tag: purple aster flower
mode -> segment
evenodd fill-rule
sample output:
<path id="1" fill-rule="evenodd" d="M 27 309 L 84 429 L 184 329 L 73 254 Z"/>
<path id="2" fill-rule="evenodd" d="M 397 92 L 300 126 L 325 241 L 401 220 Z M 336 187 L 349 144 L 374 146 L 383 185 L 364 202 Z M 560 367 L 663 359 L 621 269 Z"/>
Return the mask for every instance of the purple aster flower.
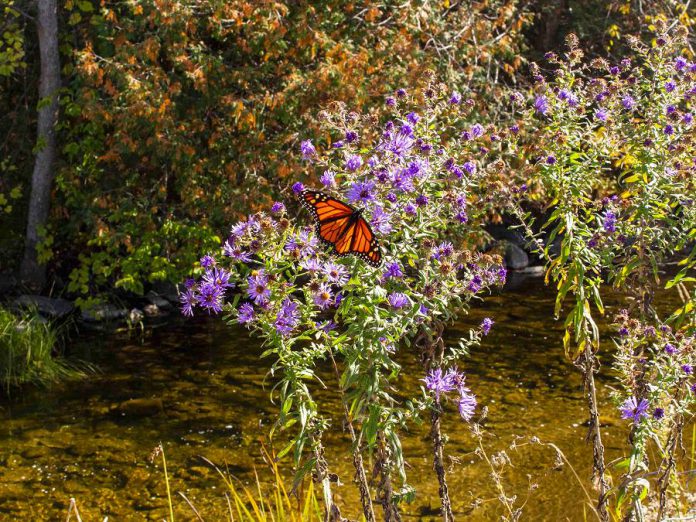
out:
<path id="1" fill-rule="evenodd" d="M 664 85 L 666 92 L 670 93 L 674 91 L 676 88 L 676 84 L 675 82 L 670 80 L 671 81 L 666 82 Z"/>
<path id="2" fill-rule="evenodd" d="M 488 318 L 484 318 L 481 324 L 481 328 L 484 335 L 488 335 L 494 323 L 495 322 L 491 319 L 487 317 Z"/>
<path id="3" fill-rule="evenodd" d="M 285 211 L 286 209 L 284 203 L 277 201 L 278 202 L 274 202 L 271 208 L 271 212 L 276 213 L 281 213 Z"/>
<path id="4" fill-rule="evenodd" d="M 203 268 L 208 268 L 214 266 L 216 262 L 214 258 L 210 255 L 206 255 L 200 259 L 200 266 Z"/>
<path id="5" fill-rule="evenodd" d="M 400 134 L 404 135 L 405 136 L 412 136 L 413 134 L 413 127 L 408 123 L 403 123 L 399 130 Z"/>
<path id="6" fill-rule="evenodd" d="M 320 182 L 325 186 L 331 186 L 335 185 L 335 175 L 332 171 L 328 170 L 321 175 Z"/>
<path id="7" fill-rule="evenodd" d="M 327 280 L 331 283 L 336 284 L 342 286 L 346 284 L 349 278 L 346 268 L 342 265 L 331 262 L 327 262 L 323 268 L 323 273 L 327 276 Z"/>
<path id="8" fill-rule="evenodd" d="M 634 109 L 636 105 L 636 101 L 633 97 L 629 95 L 625 95 L 622 99 L 621 102 L 624 108 L 628 110 L 630 110 Z"/>
<path id="9" fill-rule="evenodd" d="M 477 403 L 475 395 L 471 393 L 469 388 L 462 386 L 459 389 L 460 396 L 458 404 L 458 408 L 460 415 L 464 421 L 469 422 L 474 414 Z"/>
<path id="10" fill-rule="evenodd" d="M 689 124 L 690 126 L 693 121 L 693 115 L 690 113 L 685 113 L 682 117 L 682 123 L 683 123 L 688 126 Z"/>
<path id="11" fill-rule="evenodd" d="M 296 194 L 297 194 L 301 193 L 304 189 L 305 188 L 303 184 L 300 182 L 295 182 L 292 186 L 292 191 Z"/>
<path id="12" fill-rule="evenodd" d="M 373 210 L 371 218 L 370 223 L 375 230 L 381 234 L 386 234 L 392 231 L 392 227 L 390 221 L 390 216 L 381 206 L 377 205 Z"/>
<path id="13" fill-rule="evenodd" d="M 328 320 L 320 323 L 318 321 L 315 326 L 316 326 L 317 330 L 323 331 L 324 333 L 328 333 L 331 331 L 335 330 L 338 325 L 332 320 Z"/>
<path id="14" fill-rule="evenodd" d="M 417 207 L 410 202 L 406 204 L 404 208 L 404 212 L 409 215 L 415 215 L 417 212 Z"/>
<path id="15" fill-rule="evenodd" d="M 182 314 L 186 316 L 190 317 L 194 315 L 193 308 L 197 301 L 196 294 L 193 288 L 187 288 L 187 290 L 180 295 L 180 301 L 182 305 Z"/>
<path id="16" fill-rule="evenodd" d="M 426 195 L 422 194 L 416 198 L 415 202 L 417 206 L 422 207 L 427 205 L 429 201 L 429 199 Z"/>
<path id="17" fill-rule="evenodd" d="M 396 278 L 400 278 L 404 276 L 403 272 L 400 267 L 399 263 L 393 262 L 387 265 L 386 269 L 383 274 L 383 279 Z"/>
<path id="18" fill-rule="evenodd" d="M 449 99 L 449 103 L 455 105 L 460 103 L 462 98 L 461 99 L 461 95 L 456 91 L 453 91 Z"/>
<path id="19" fill-rule="evenodd" d="M 414 141 L 412 137 L 408 135 L 400 133 L 390 134 L 387 139 L 380 144 L 380 149 L 390 152 L 398 157 L 402 157 L 411 150 L 414 144 Z"/>
<path id="20" fill-rule="evenodd" d="M 603 220 L 603 227 L 606 233 L 614 233 L 616 230 L 616 223 L 617 219 L 615 213 L 611 211 L 606 211 Z"/>
<path id="21" fill-rule="evenodd" d="M 463 168 L 467 173 L 471 175 L 475 173 L 477 168 L 475 163 L 472 161 L 466 161 L 468 162 L 464 163 Z"/>
<path id="22" fill-rule="evenodd" d="M 389 193 L 387 193 L 385 197 L 386 200 L 392 203 L 395 203 L 397 200 L 397 195 L 391 192 Z"/>
<path id="23" fill-rule="evenodd" d="M 625 327 L 621 327 L 618 332 L 619 336 L 623 337 L 628 336 L 629 332 L 627 328 Z"/>
<path id="24" fill-rule="evenodd" d="M 332 144 L 332 148 L 336 149 L 343 148 L 344 144 L 345 143 L 341 140 L 338 140 Z"/>
<path id="25" fill-rule="evenodd" d="M 534 105 L 535 111 L 543 115 L 546 115 L 549 109 L 549 104 L 547 98 L 543 95 L 538 95 L 535 99 Z"/>
<path id="26" fill-rule="evenodd" d="M 241 247 L 233 245 L 229 240 L 223 245 L 223 255 L 245 263 L 251 262 L 251 257 L 249 253 L 245 252 Z"/>
<path id="27" fill-rule="evenodd" d="M 630 419 L 634 422 L 638 422 L 643 418 L 647 417 L 647 412 L 649 405 L 648 401 L 642 398 L 639 402 L 635 397 L 630 397 L 620 406 L 621 415 L 622 419 Z"/>
<path id="28" fill-rule="evenodd" d="M 675 70 L 680 72 L 685 68 L 686 68 L 688 64 L 687 60 L 684 57 L 680 56 L 678 57 L 677 57 L 674 63 L 674 66 Z"/>
<path id="29" fill-rule="evenodd" d="M 250 276 L 247 278 L 248 284 L 247 292 L 250 298 L 252 298 L 257 305 L 261 305 L 267 302 L 270 296 L 270 290 L 268 287 L 268 278 L 264 271 L 262 270 L 255 275 Z"/>
<path id="30" fill-rule="evenodd" d="M 690 388 L 691 392 L 695 394 L 696 394 L 696 383 L 695 383 L 690 386 Z"/>
<path id="31" fill-rule="evenodd" d="M 347 158 L 345 167 L 349 171 L 353 172 L 360 168 L 363 162 L 361 156 L 357 155 L 352 155 Z"/>
<path id="32" fill-rule="evenodd" d="M 606 122 L 609 114 L 607 110 L 602 108 L 598 108 L 595 112 L 594 115 L 597 119 L 603 122 Z"/>
<path id="33" fill-rule="evenodd" d="M 244 303 L 239 307 L 238 312 L 237 321 L 241 324 L 247 324 L 253 321 L 255 316 L 254 309 L 252 305 L 248 303 Z"/>
<path id="34" fill-rule="evenodd" d="M 664 127 L 663 131 L 665 135 L 672 135 L 674 132 L 674 128 L 673 126 L 668 124 Z"/>
<path id="35" fill-rule="evenodd" d="M 331 289 L 329 285 L 325 283 L 320 285 L 318 291 L 314 294 L 313 299 L 314 303 L 322 309 L 322 310 L 326 308 L 331 304 L 332 298 L 332 294 Z"/>
<path id="36" fill-rule="evenodd" d="M 666 115 L 670 115 L 674 114 L 677 110 L 677 108 L 673 105 L 668 105 L 665 111 Z"/>
<path id="37" fill-rule="evenodd" d="M 504 284 L 506 282 L 507 272 L 506 268 L 501 266 L 502 267 L 499 267 L 496 273 L 500 284 Z"/>
<path id="38" fill-rule="evenodd" d="M 665 413 L 664 409 L 659 407 L 658 407 L 656 408 L 655 408 L 652 415 L 655 420 L 659 420 L 663 418 Z"/>
<path id="39" fill-rule="evenodd" d="M 468 286 L 469 291 L 473 292 L 474 293 L 478 292 L 481 288 L 482 284 L 482 279 L 479 275 L 475 275 L 469 283 Z"/>
<path id="40" fill-rule="evenodd" d="M 406 117 L 407 119 L 410 123 L 415 124 L 420 120 L 420 116 L 416 113 L 414 112 L 410 112 Z"/>
<path id="41" fill-rule="evenodd" d="M 420 304 L 419 307 L 419 313 L 424 316 L 428 314 L 429 310 L 430 309 L 426 306 L 422 304 Z"/>
<path id="42" fill-rule="evenodd" d="M 402 98 L 406 96 L 407 92 L 404 88 L 399 88 L 398 90 L 397 88 L 396 95 L 397 97 Z"/>
<path id="43" fill-rule="evenodd" d="M 321 270 L 321 265 L 319 261 L 314 257 L 309 257 L 304 259 L 300 262 L 300 266 L 304 269 L 311 273 L 315 273 Z"/>
<path id="44" fill-rule="evenodd" d="M 410 304 L 409 298 L 405 294 L 397 292 L 395 292 L 388 295 L 388 301 L 391 307 L 395 309 L 400 309 Z"/>
<path id="45" fill-rule="evenodd" d="M 281 307 L 276 316 L 276 320 L 274 324 L 277 332 L 282 335 L 285 336 L 289 335 L 298 323 L 299 319 L 298 303 L 286 298 L 282 303 Z"/>
<path id="46" fill-rule="evenodd" d="M 609 69 L 610 74 L 614 75 L 618 75 L 620 72 L 620 68 L 617 66 L 611 66 Z"/>
<path id="47" fill-rule="evenodd" d="M 396 100 L 394 97 L 390 96 L 388 97 L 387 97 L 385 101 L 386 105 L 390 107 L 394 107 L 396 104 Z"/>
<path id="48" fill-rule="evenodd" d="M 554 165 L 556 162 L 556 158 L 555 156 L 551 154 L 552 155 L 547 156 L 546 161 L 545 159 L 546 164 L 550 165 Z"/>
<path id="49" fill-rule="evenodd" d="M 355 142 L 358 138 L 358 133 L 352 130 L 348 130 L 345 134 L 345 138 L 347 142 L 351 143 Z"/>
<path id="50" fill-rule="evenodd" d="M 664 348 L 665 353 L 669 355 L 672 355 L 676 353 L 676 347 L 670 343 L 667 343 Z"/>
<path id="51" fill-rule="evenodd" d="M 461 223 L 467 223 L 468 221 L 468 215 L 466 211 L 465 210 L 461 210 L 454 216 L 457 221 Z"/>
<path id="52" fill-rule="evenodd" d="M 473 139 L 477 138 L 482 136 L 484 132 L 484 129 L 482 125 L 478 123 L 474 123 L 476 124 L 473 124 L 470 130 L 470 134 Z"/>
<path id="53" fill-rule="evenodd" d="M 233 282 L 230 282 L 231 273 L 226 270 L 222 268 L 217 267 L 213 267 L 206 270 L 206 272 L 203 277 L 203 281 L 214 285 L 218 287 L 222 292 L 226 288 L 230 288 L 235 286 Z"/>
<path id="54" fill-rule="evenodd" d="M 305 160 L 308 160 L 312 158 L 316 155 L 316 150 L 314 146 L 310 140 L 303 140 L 300 145 L 302 155 Z"/>
<path id="55" fill-rule="evenodd" d="M 436 403 L 440 404 L 440 395 L 453 391 L 455 388 L 451 378 L 451 374 L 443 374 L 441 367 L 430 370 L 424 379 L 421 380 L 425 382 L 427 390 L 434 393 L 436 398 Z"/>
<path id="56" fill-rule="evenodd" d="M 185 288 L 187 289 L 191 289 L 196 285 L 196 281 L 192 278 L 187 278 L 184 283 Z"/>
<path id="57" fill-rule="evenodd" d="M 432 258 L 440 260 L 442 258 L 450 256 L 454 253 L 454 248 L 452 242 L 445 241 L 436 246 L 433 250 Z"/>
<path id="58" fill-rule="evenodd" d="M 683 364 L 681 367 L 682 371 L 687 375 L 689 375 L 693 373 L 693 369 L 692 365 L 688 364 Z"/>
<path id="59" fill-rule="evenodd" d="M 199 287 L 199 292 L 196 297 L 199 306 L 208 310 L 209 312 L 218 313 L 222 311 L 223 297 L 223 290 L 216 285 L 208 282 L 203 282 Z"/>
<path id="60" fill-rule="evenodd" d="M 359 181 L 352 184 L 347 194 L 347 198 L 350 203 L 354 203 L 359 202 L 366 203 L 375 199 L 374 192 L 376 186 L 375 182 L 370 180 L 371 181 Z"/>

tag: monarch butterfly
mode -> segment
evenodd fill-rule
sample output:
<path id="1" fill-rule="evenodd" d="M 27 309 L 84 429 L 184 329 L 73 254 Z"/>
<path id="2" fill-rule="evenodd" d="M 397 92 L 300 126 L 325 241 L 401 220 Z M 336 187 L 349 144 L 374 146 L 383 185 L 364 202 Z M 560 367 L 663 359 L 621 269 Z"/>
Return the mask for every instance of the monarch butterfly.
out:
<path id="1" fill-rule="evenodd" d="M 323 242 L 331 246 L 334 254 L 341 256 L 352 254 L 362 259 L 372 266 L 379 266 L 381 259 L 381 254 L 375 236 L 366 220 L 361 215 L 364 209 L 356 209 L 347 204 L 320 192 L 309 190 L 303 190 L 300 194 L 301 201 L 304 207 L 310 211 L 315 221 L 317 234 Z"/>

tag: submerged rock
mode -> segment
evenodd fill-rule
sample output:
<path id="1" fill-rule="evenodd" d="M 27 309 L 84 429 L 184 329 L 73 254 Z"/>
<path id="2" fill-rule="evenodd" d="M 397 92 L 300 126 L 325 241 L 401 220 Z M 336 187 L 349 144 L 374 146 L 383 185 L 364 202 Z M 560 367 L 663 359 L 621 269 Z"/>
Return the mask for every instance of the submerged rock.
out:
<path id="1" fill-rule="evenodd" d="M 504 247 L 504 257 L 506 265 L 509 269 L 516 270 L 524 269 L 529 266 L 529 256 L 522 248 L 510 242 L 505 242 Z"/>
<path id="2" fill-rule="evenodd" d="M 61 319 L 66 317 L 74 311 L 74 306 L 72 302 L 59 298 L 54 298 L 37 295 L 30 295 L 26 294 L 19 297 L 13 302 L 15 309 L 34 309 L 40 314 L 50 319 Z"/>
<path id="3" fill-rule="evenodd" d="M 104 303 L 95 305 L 88 309 L 83 310 L 81 314 L 81 319 L 88 322 L 97 322 L 106 321 L 108 322 L 121 320 L 125 318 L 128 312 L 125 308 L 121 308 L 108 303 Z"/>
<path id="4" fill-rule="evenodd" d="M 172 308 L 172 303 L 166 298 L 150 290 L 146 296 L 147 300 L 153 305 L 157 307 L 162 310 L 168 310 Z"/>
<path id="5" fill-rule="evenodd" d="M 135 399 L 131 399 L 120 403 L 111 408 L 111 412 L 125 416 L 144 417 L 154 416 L 164 412 L 164 409 L 162 400 L 158 398 L 139 398 Z"/>

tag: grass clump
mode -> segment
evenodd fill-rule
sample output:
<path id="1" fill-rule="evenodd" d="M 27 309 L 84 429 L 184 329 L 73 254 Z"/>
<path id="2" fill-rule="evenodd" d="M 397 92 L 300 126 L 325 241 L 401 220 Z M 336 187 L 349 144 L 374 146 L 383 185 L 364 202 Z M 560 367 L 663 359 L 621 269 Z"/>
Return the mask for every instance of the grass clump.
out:
<path id="1" fill-rule="evenodd" d="M 29 313 L 19 316 L 0 306 L 0 388 L 9 394 L 12 389 L 29 383 L 40 386 L 45 386 L 65 380 L 85 377 L 86 373 L 84 369 L 56 355 L 59 333 L 56 327 L 44 321 L 35 313 Z"/>

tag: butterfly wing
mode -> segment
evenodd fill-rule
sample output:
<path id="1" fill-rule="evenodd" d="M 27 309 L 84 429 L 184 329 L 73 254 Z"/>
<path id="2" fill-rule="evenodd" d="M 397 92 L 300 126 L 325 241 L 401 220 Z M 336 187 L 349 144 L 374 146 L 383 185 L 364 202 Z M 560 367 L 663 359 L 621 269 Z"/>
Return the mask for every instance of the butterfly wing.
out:
<path id="1" fill-rule="evenodd" d="M 336 199 L 317 191 L 305 190 L 301 192 L 301 202 L 312 214 L 316 222 L 323 224 L 330 221 L 335 220 L 352 215 L 356 211 L 352 207 Z"/>
<path id="2" fill-rule="evenodd" d="M 302 205 L 311 212 L 316 224 L 318 236 L 327 244 L 331 246 L 335 254 L 342 255 L 354 254 L 374 266 L 378 266 L 381 260 L 381 256 L 376 238 L 369 225 L 356 211 L 353 207 L 318 191 L 305 190 L 300 194 Z"/>
<path id="3" fill-rule="evenodd" d="M 352 234 L 350 251 L 373 266 L 379 266 L 381 259 L 381 253 L 374 234 L 369 225 L 362 217 L 359 216 L 355 224 L 355 229 Z"/>

